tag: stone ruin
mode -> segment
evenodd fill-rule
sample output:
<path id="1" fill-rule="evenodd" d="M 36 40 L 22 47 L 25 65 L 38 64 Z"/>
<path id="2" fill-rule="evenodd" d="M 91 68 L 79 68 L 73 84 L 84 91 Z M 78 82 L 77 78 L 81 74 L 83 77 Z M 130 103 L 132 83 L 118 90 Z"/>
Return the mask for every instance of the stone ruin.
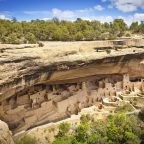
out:
<path id="1" fill-rule="evenodd" d="M 82 111 L 83 108 L 88 108 L 92 106 L 96 106 L 102 109 L 104 104 L 109 105 L 116 105 L 119 96 L 121 92 L 122 99 L 129 94 L 129 98 L 133 93 L 144 96 L 144 50 L 144 39 L 131 39 L 129 40 L 105 41 L 88 42 L 76 43 L 62 43 L 62 45 L 59 43 L 55 46 L 51 43 L 42 48 L 26 48 L 18 46 L 7 47 L 6 45 L 2 45 L 4 51 L 0 56 L 0 120 L 6 122 L 12 131 L 16 133 L 33 128 L 40 125 L 58 121 L 71 117 L 73 114 L 77 114 Z M 74 50 L 78 53 L 69 55 L 65 49 L 60 54 L 63 44 L 70 54 L 70 49 Z M 104 52 L 108 49 L 112 50 L 111 55 Z"/>
<path id="2" fill-rule="evenodd" d="M 20 131 L 29 129 L 36 126 L 47 123 L 58 121 L 71 116 L 72 114 L 76 114 L 81 111 L 81 109 L 94 105 L 102 104 L 104 98 L 109 98 L 117 96 L 119 92 L 128 92 L 139 91 L 140 93 L 144 92 L 144 81 L 142 78 L 136 79 L 131 80 L 127 74 L 120 75 L 113 75 L 98 77 L 93 77 L 92 79 L 88 79 L 84 81 L 83 80 L 78 82 L 73 83 L 59 84 L 38 84 L 25 89 L 20 91 L 8 98 L 4 99 L 0 102 L 0 119 L 6 122 L 14 133 L 20 132 Z"/>

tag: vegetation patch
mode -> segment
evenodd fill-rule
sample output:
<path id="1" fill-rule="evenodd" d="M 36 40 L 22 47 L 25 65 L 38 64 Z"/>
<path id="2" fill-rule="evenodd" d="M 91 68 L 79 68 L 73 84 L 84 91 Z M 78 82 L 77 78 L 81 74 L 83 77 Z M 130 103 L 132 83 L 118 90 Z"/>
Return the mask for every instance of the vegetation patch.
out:
<path id="1" fill-rule="evenodd" d="M 113 40 L 121 36 L 130 36 L 130 33 L 144 33 L 144 24 L 139 24 L 135 22 L 131 24 L 130 29 L 126 24 L 123 19 L 115 19 L 113 22 L 107 23 L 108 22 L 102 23 L 100 21 L 94 20 L 93 21 L 83 20 L 79 18 L 75 21 L 72 22 L 68 21 L 61 20 L 61 21 L 57 18 L 53 18 L 53 19 L 48 21 L 38 20 L 39 19 L 28 22 L 25 21 L 19 22 L 15 19 L 16 20 L 5 20 L 1 19 L 0 22 L 0 31 L 1 33 L 0 38 L 0 42 L 5 43 L 14 44 L 29 43 L 33 44 L 37 42 L 38 41 L 80 41 L 84 40 L 88 41 L 97 40 Z M 40 47 L 44 46 L 42 45 L 44 44 L 39 44 Z"/>
<path id="2" fill-rule="evenodd" d="M 68 134 L 69 126 L 67 130 L 67 126 L 68 125 L 64 124 L 61 125 L 62 129 L 60 127 L 59 131 L 66 128 L 66 134 L 65 132 L 57 137 L 55 139 L 52 143 L 53 144 L 123 144 L 121 143 L 128 144 L 139 144 L 143 143 L 143 135 L 144 131 L 139 127 L 139 125 L 141 122 L 136 115 L 129 115 L 129 116 L 123 113 L 120 113 L 113 116 L 109 116 L 106 121 L 92 121 L 92 119 L 89 119 L 89 116 L 82 116 L 80 125 L 77 126 L 75 130 L 73 130 L 73 134 Z"/>
<path id="3" fill-rule="evenodd" d="M 132 106 L 129 104 L 123 104 L 125 105 L 118 106 L 115 110 L 115 112 L 132 112 L 134 110 Z"/>
<path id="4" fill-rule="evenodd" d="M 57 138 L 65 136 L 69 131 L 70 129 L 70 124 L 68 123 L 61 123 L 59 126 L 59 131 L 56 137 L 59 137 Z"/>
<path id="5" fill-rule="evenodd" d="M 36 139 L 30 136 L 27 135 L 21 138 L 21 139 L 16 142 L 16 144 L 37 144 L 37 143 Z"/>
<path id="6" fill-rule="evenodd" d="M 144 106 L 139 113 L 139 115 L 138 115 L 140 119 L 144 122 Z"/>

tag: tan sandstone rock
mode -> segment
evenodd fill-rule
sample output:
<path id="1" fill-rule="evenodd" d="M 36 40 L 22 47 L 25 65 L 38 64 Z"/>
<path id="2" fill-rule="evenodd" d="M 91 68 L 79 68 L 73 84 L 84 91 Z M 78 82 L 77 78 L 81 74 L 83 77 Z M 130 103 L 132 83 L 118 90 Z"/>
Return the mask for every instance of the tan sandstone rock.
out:
<path id="1" fill-rule="evenodd" d="M 8 125 L 4 122 L 0 120 L 0 142 L 3 144 L 14 144 L 14 142 L 12 138 L 12 134 L 8 127 Z"/>
<path id="2" fill-rule="evenodd" d="M 0 54 L 0 119 L 6 121 L 10 129 L 15 133 L 30 129 L 33 127 L 52 122 L 59 121 L 79 112 L 84 108 L 101 102 L 104 97 L 116 96 L 116 92 L 125 90 L 132 91 L 139 91 L 143 92 L 144 88 L 144 80 L 143 82 L 144 74 L 144 39 L 130 39 L 128 40 L 105 41 L 81 42 L 44 42 L 44 47 L 38 47 L 35 45 L 8 45 L 0 44 L 0 48 L 2 51 Z"/>

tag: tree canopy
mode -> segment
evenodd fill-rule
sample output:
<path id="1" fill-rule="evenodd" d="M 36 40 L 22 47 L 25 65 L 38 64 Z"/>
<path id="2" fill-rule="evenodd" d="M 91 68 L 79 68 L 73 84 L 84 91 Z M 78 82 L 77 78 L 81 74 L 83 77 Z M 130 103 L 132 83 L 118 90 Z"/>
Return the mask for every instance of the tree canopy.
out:
<path id="1" fill-rule="evenodd" d="M 88 41 L 93 40 L 97 40 L 114 39 L 117 37 L 124 35 L 126 31 L 130 31 L 133 33 L 144 33 L 144 24 L 138 24 L 138 22 L 135 22 L 131 24 L 130 28 L 129 29 L 126 23 L 125 23 L 123 19 L 116 19 L 112 22 L 108 23 L 109 22 L 101 23 L 100 21 L 94 20 L 93 21 L 83 20 L 79 18 L 75 21 L 69 21 L 61 20 L 61 21 L 57 18 L 52 18 L 54 19 L 48 21 L 40 20 L 33 20 L 29 22 L 24 21 L 18 22 L 16 18 L 14 17 L 11 21 L 9 20 L 4 20 L 0 19 L 0 42 L 5 43 L 19 44 L 20 43 L 36 43 L 36 41 L 79 41 L 86 40 Z"/>
<path id="2" fill-rule="evenodd" d="M 67 134 L 69 133 L 65 133 L 63 135 L 59 135 L 53 142 L 53 144 L 139 144 L 143 142 L 143 135 L 144 131 L 139 127 L 139 125 L 142 121 L 139 120 L 137 116 L 133 115 L 131 115 L 129 116 L 123 113 L 119 113 L 113 116 L 109 116 L 107 120 L 101 121 L 94 121 L 89 115 L 83 116 L 82 116 L 80 125 L 77 126 L 72 135 Z M 67 127 L 67 124 L 64 124 L 66 125 L 61 127 Z M 68 128 L 67 131 L 68 132 Z"/>

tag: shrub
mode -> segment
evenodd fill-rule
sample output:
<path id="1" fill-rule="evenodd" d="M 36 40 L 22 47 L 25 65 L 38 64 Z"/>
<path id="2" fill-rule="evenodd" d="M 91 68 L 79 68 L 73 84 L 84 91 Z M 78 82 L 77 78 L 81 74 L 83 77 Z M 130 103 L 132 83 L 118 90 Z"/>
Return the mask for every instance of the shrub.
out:
<path id="1" fill-rule="evenodd" d="M 38 43 L 39 47 L 43 47 L 45 45 L 43 43 L 39 42 Z"/>
<path id="2" fill-rule="evenodd" d="M 91 30 L 88 30 L 84 32 L 84 34 L 85 40 L 90 41 L 94 40 L 96 36 L 95 37 L 95 32 Z"/>
<path id="3" fill-rule="evenodd" d="M 17 144 L 37 144 L 36 139 L 35 139 L 30 136 L 25 136 L 19 140 L 17 140 L 19 141 L 15 143 Z"/>
<path id="4" fill-rule="evenodd" d="M 110 40 L 115 40 L 116 38 L 116 36 L 111 34 L 108 36 L 109 41 Z"/>
<path id="5" fill-rule="evenodd" d="M 90 115 L 88 114 L 84 115 L 81 115 L 80 119 L 82 123 L 86 123 L 90 121 L 91 119 Z"/>
<path id="6" fill-rule="evenodd" d="M 84 123 L 82 124 L 81 124 L 77 127 L 75 136 L 77 140 L 78 141 L 83 143 L 88 139 L 89 135 L 89 124 L 85 123 Z"/>
<path id="7" fill-rule="evenodd" d="M 37 43 L 36 42 L 36 38 L 34 34 L 29 32 L 28 32 L 25 37 L 28 42 L 28 43 L 33 44 Z"/>
<path id="8" fill-rule="evenodd" d="M 59 127 L 59 131 L 57 137 L 61 137 L 66 135 L 70 129 L 70 124 L 68 123 L 64 123 L 64 122 L 60 124 Z"/>
<path id="9" fill-rule="evenodd" d="M 107 35 L 103 34 L 101 34 L 98 36 L 98 40 L 106 40 L 107 39 Z"/>
<path id="10" fill-rule="evenodd" d="M 52 35 L 52 39 L 55 41 L 60 41 L 61 40 L 62 32 L 60 28 L 59 28 L 55 30 Z"/>
<path id="11" fill-rule="evenodd" d="M 109 50 L 108 48 L 106 51 L 107 54 L 110 54 L 111 52 L 110 48 Z"/>
<path id="12" fill-rule="evenodd" d="M 0 53 L 4 53 L 4 50 L 2 49 L 0 49 Z"/>
<path id="13" fill-rule="evenodd" d="M 50 132 L 54 132 L 55 131 L 55 127 L 51 127 L 47 130 Z"/>
<path id="14" fill-rule="evenodd" d="M 125 134 L 126 144 L 140 144 L 141 142 L 141 141 L 138 136 L 137 136 L 131 132 L 125 132 Z"/>
<path id="15" fill-rule="evenodd" d="M 130 104 L 126 104 L 122 106 L 118 106 L 115 110 L 115 112 L 129 112 L 133 111 L 133 109 L 131 105 Z"/>
<path id="16" fill-rule="evenodd" d="M 142 108 L 138 115 L 139 118 L 143 121 L 144 121 L 144 108 Z"/>
<path id="17" fill-rule="evenodd" d="M 46 136 L 45 135 L 45 139 L 49 144 L 50 142 L 50 141 L 48 137 Z"/>
<path id="18" fill-rule="evenodd" d="M 59 138 L 55 140 L 54 140 L 52 144 L 81 144 L 79 143 L 78 143 L 76 139 L 74 137 L 64 136 Z"/>
<path id="19" fill-rule="evenodd" d="M 69 33 L 67 29 L 63 28 L 62 31 L 61 35 L 61 39 L 59 40 L 64 41 L 71 41 L 72 39 L 72 38 Z"/>
<path id="20" fill-rule="evenodd" d="M 9 43 L 9 38 L 5 36 L 4 36 L 1 38 L 1 42 L 5 44 Z"/>
<path id="21" fill-rule="evenodd" d="M 9 35 L 8 39 L 8 43 L 13 44 L 20 44 L 21 42 L 20 43 L 20 39 L 17 34 L 18 33 L 13 33 Z"/>
<path id="22" fill-rule="evenodd" d="M 84 39 L 84 37 L 82 33 L 81 32 L 77 32 L 79 33 L 76 33 L 75 38 L 75 40 L 80 41 Z"/>
<path id="23" fill-rule="evenodd" d="M 128 115 L 124 113 L 117 113 L 119 114 L 109 116 L 107 119 L 108 120 L 101 121 L 97 121 L 89 123 L 87 122 L 87 118 L 88 116 L 83 115 L 81 119 L 83 119 L 85 122 L 79 125 L 71 136 L 67 135 L 63 135 L 60 137 L 56 137 L 56 138 L 52 144 L 124 144 L 140 144 L 144 137 L 144 131 L 139 127 L 140 121 L 136 115 Z M 65 124 L 61 124 L 60 129 L 65 129 Z"/>
<path id="24" fill-rule="evenodd" d="M 130 33 L 125 33 L 127 34 L 124 36 L 129 37 L 131 36 Z"/>

